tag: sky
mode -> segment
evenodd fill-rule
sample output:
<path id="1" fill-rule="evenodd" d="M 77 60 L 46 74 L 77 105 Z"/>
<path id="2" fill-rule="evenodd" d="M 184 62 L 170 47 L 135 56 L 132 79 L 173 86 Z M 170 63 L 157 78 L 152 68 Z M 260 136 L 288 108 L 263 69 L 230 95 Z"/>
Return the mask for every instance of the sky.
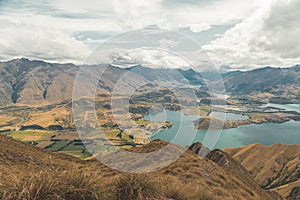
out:
<path id="1" fill-rule="evenodd" d="M 97 46 L 110 39 L 126 32 L 141 29 L 153 28 L 177 32 L 190 38 L 201 47 L 201 52 L 206 52 L 218 67 L 230 70 L 241 69 L 252 69 L 266 66 L 285 67 L 300 64 L 300 0 L 251 0 L 247 1 L 235 0 L 149 0 L 145 1 L 137 0 L 11 0 L 0 0 L 0 57 L 2 61 L 23 57 L 31 59 L 53 62 L 82 64 Z M 151 63 L 154 56 L 141 57 L 151 54 L 156 55 L 157 51 L 139 51 L 135 57 Z M 163 59 L 162 63 L 176 64 L 174 57 L 170 56 L 171 62 L 167 59 Z M 205 65 L 200 58 L 196 65 Z M 183 66 L 182 61 L 178 60 L 178 66 Z M 193 52 L 193 56 L 197 58 L 197 53 Z M 132 55 L 127 53 L 127 57 Z"/>

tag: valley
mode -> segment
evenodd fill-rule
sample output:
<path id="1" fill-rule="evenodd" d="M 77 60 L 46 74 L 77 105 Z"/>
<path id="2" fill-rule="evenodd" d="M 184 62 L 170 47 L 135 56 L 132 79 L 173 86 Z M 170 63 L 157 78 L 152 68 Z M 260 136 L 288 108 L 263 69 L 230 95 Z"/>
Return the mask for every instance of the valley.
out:
<path id="1" fill-rule="evenodd" d="M 228 93 L 225 98 L 208 90 L 205 78 L 193 70 L 167 69 L 151 69 L 139 65 L 125 69 L 110 65 L 99 65 L 96 70 L 90 66 L 83 66 L 93 71 L 95 78 L 99 72 L 102 76 L 97 85 L 94 96 L 87 95 L 80 99 L 72 100 L 72 95 L 76 74 L 80 67 L 72 64 L 56 64 L 24 59 L 18 59 L 0 63 L 0 144 L 2 149 L 2 160 L 12 156 L 25 157 L 30 154 L 39 166 L 43 161 L 38 158 L 40 154 L 49 157 L 55 157 L 54 166 L 60 172 L 66 170 L 59 163 L 64 163 L 68 166 L 75 163 L 83 169 L 99 167 L 105 171 L 103 174 L 94 170 L 104 178 L 100 181 L 108 181 L 105 177 L 112 179 L 123 177 L 118 172 L 112 171 L 95 161 L 92 155 L 101 152 L 108 153 L 123 150 L 137 152 L 147 152 L 170 143 L 181 148 L 190 147 L 190 151 L 185 154 L 181 160 L 167 168 L 151 175 L 155 177 L 165 174 L 180 185 L 187 180 L 192 184 L 200 184 L 211 197 L 212 189 L 219 191 L 215 199 L 231 199 L 233 194 L 241 197 L 246 195 L 248 199 L 256 199 L 262 195 L 262 199 L 280 199 L 277 193 L 286 199 L 297 199 L 299 184 L 299 156 L 296 152 L 300 143 L 298 131 L 300 124 L 298 66 L 285 69 L 264 68 L 259 70 L 223 75 L 225 88 Z M 80 115 L 73 115 L 78 102 L 82 102 L 93 109 L 98 129 L 93 132 L 94 122 L 89 122 L 90 110 L 79 110 Z M 87 136 L 78 134 L 77 130 L 82 125 L 76 122 L 78 116 L 87 119 Z M 208 148 L 204 158 L 197 157 L 199 151 L 195 149 L 200 142 Z M 10 160 L 4 160 L 22 171 L 20 166 L 29 164 Z M 8 142 L 17 146 L 18 151 L 16 156 Z M 204 190 L 191 191 L 189 198 Z M 87 144 L 96 144 L 95 149 L 88 149 Z M 290 88 L 289 93 L 280 91 L 285 87 Z M 31 169 L 30 173 L 40 172 L 42 169 Z M 218 85 L 221 80 L 215 80 L 209 83 Z M 273 153 L 274 157 L 269 162 L 267 156 Z M 286 80 L 277 83 L 274 79 L 276 73 L 276 79 Z M 29 154 L 23 154 L 21 149 L 25 149 Z M 191 161 L 197 164 L 185 166 Z M 259 152 L 265 152 L 264 156 L 259 155 Z M 268 80 L 266 76 L 274 73 Z M 231 189 L 230 184 L 237 185 Z M 278 164 L 272 166 L 273 161 Z M 200 177 L 201 181 L 196 181 Z"/>
<path id="2" fill-rule="evenodd" d="M 99 1 L 65 0 L 0 0 L 0 200 L 300 200 L 300 0 L 239 1 L 235 0 L 103 0 Z"/>
<path id="3" fill-rule="evenodd" d="M 244 81 L 248 80 L 259 74 L 265 79 L 266 74 L 273 73 L 281 74 L 285 71 L 291 70 L 289 78 L 294 72 L 298 73 L 298 66 L 287 69 L 276 69 L 268 68 L 247 72 L 240 72 L 223 75 L 226 88 L 233 95 L 223 99 L 210 95 L 205 85 L 204 77 L 192 70 L 154 69 L 146 68 L 140 65 L 125 69 L 112 66 L 100 65 L 102 76 L 97 88 L 94 104 L 98 122 L 105 136 L 111 142 L 102 145 L 104 151 L 115 151 L 115 145 L 124 148 L 149 143 L 154 132 L 172 132 L 174 124 L 166 119 L 159 121 L 146 120 L 142 118 L 158 105 L 162 105 L 155 112 L 160 112 L 164 109 L 183 113 L 187 115 L 195 115 L 199 118 L 193 117 L 194 128 L 188 128 L 191 132 L 195 129 L 202 131 L 224 129 L 233 130 L 241 126 L 254 124 L 275 123 L 281 124 L 291 121 L 300 121 L 299 111 L 282 109 L 278 106 L 263 104 L 274 101 L 255 95 L 252 91 L 263 93 L 257 89 L 260 82 L 256 81 L 251 88 L 241 89 L 246 84 L 236 80 Z M 78 66 L 70 64 L 52 64 L 39 61 L 32 61 L 25 59 L 19 59 L 0 63 L 2 90 L 6 93 L 2 98 L 0 110 L 0 133 L 55 152 L 62 152 L 82 158 L 86 158 L 91 155 L 86 149 L 76 131 L 72 113 L 72 88 Z M 124 74 L 134 82 L 124 80 L 121 86 L 123 91 L 129 90 L 135 91 L 128 101 L 129 109 L 126 115 L 118 117 L 115 110 L 111 106 L 113 99 L 123 99 L 122 94 L 116 94 L 112 97 L 113 88 Z M 245 91 L 248 95 L 241 98 L 236 91 L 237 86 L 241 94 Z M 273 92 L 272 98 L 285 98 L 286 94 L 276 97 L 279 93 Z M 115 121 L 115 118 L 123 118 L 129 119 L 130 125 L 125 121 Z M 234 120 L 227 117 L 231 115 L 241 116 Z M 291 102 L 297 102 L 295 96 L 291 95 Z M 85 101 L 93 103 L 93 99 L 88 97 Z M 166 82 L 160 87 L 161 79 Z M 286 73 L 284 73 L 282 79 L 287 79 Z M 294 81 L 295 87 L 299 81 Z M 235 83 L 235 87 L 229 85 Z M 219 112 L 219 116 L 214 115 Z"/>

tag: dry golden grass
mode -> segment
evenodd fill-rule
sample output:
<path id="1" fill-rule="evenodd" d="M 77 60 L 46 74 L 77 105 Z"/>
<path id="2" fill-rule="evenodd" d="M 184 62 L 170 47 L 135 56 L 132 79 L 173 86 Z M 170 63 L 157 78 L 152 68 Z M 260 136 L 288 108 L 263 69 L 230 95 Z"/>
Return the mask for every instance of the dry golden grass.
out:
<path id="1" fill-rule="evenodd" d="M 101 199 L 101 190 L 97 184 L 96 180 L 90 174 L 84 173 L 80 173 L 80 171 L 75 168 L 65 171 L 61 172 L 57 171 L 49 171 L 45 170 L 35 173 L 29 174 L 25 174 L 22 176 L 15 176 L 12 174 L 5 178 L 8 179 L 5 184 L 0 185 L 0 192 L 3 199 L 12 200 L 43 200 L 41 199 L 50 200 L 74 199 L 92 200 L 96 200 Z"/>
<path id="2" fill-rule="evenodd" d="M 27 125 L 37 124 L 44 127 L 48 127 L 50 125 L 57 124 L 56 119 L 64 118 L 68 115 L 70 111 L 68 108 L 61 106 L 62 107 L 57 107 L 52 109 L 48 111 L 40 111 L 33 113 L 31 113 L 30 118 L 31 119 L 27 121 L 23 124 L 26 126 Z"/>
<path id="3" fill-rule="evenodd" d="M 75 166 L 70 169 L 65 171 L 52 171 L 44 170 L 34 173 L 30 173 L 19 176 L 11 174 L 9 176 L 1 177 L 0 186 L 0 198 L 6 200 L 75 200 L 79 199 L 86 200 L 110 200 L 114 199 L 119 200 L 152 200 L 159 199 L 164 200 L 168 199 L 179 200 L 187 200 L 191 199 L 200 200 L 214 200 L 213 196 L 207 192 L 202 192 L 198 187 L 194 188 L 190 185 L 185 185 L 172 176 L 158 177 L 153 178 L 152 176 L 143 174 L 121 174 L 108 180 L 103 177 L 99 176 L 95 173 L 94 174 L 85 172 Z"/>
<path id="4" fill-rule="evenodd" d="M 287 198 L 290 194 L 294 188 L 300 187 L 300 182 L 299 175 L 300 171 L 299 167 L 300 159 L 300 145 L 288 145 L 278 144 L 270 146 L 264 146 L 260 144 L 254 144 L 239 148 L 229 148 L 225 150 L 225 151 L 238 161 L 252 174 L 255 179 L 262 187 L 276 191 L 283 196 Z"/>
<path id="5" fill-rule="evenodd" d="M 1 115 L 3 113 L 0 113 L 0 126 L 1 125 L 5 124 L 15 119 L 16 118 L 8 116 L 4 115 Z"/>
<path id="6" fill-rule="evenodd" d="M 129 174 L 117 171 L 107 167 L 93 159 L 85 160 L 80 160 L 73 157 L 62 154 L 49 152 L 38 148 L 0 135 L 0 199 L 16 200 L 61 199 L 99 199 L 103 200 L 124 199 L 153 199 L 196 200 L 251 199 L 255 200 L 259 198 L 268 200 L 273 198 L 273 196 L 259 188 L 255 182 L 249 181 L 248 175 L 221 167 L 207 159 L 200 158 L 195 154 L 189 151 L 185 153 L 175 162 L 157 171 L 145 174 Z M 129 149 L 132 151 L 141 153 L 152 152 L 168 143 L 161 141 L 155 141 L 142 147 Z M 153 157 L 158 164 L 164 161 L 159 157 Z M 149 167 L 153 164 L 149 162 Z M 167 152 L 171 154 L 175 152 Z"/>
<path id="7" fill-rule="evenodd" d="M 130 174 L 122 177 L 121 177 L 116 181 L 115 186 L 116 199 L 121 200 L 134 200 L 157 199 L 161 199 L 163 195 L 162 196 L 162 191 L 154 181 L 149 178 L 148 177 L 148 176 L 137 174 Z"/>
<path id="8" fill-rule="evenodd" d="M 293 196 L 293 191 L 296 191 L 298 187 L 299 189 L 300 187 L 300 180 L 287 184 L 284 185 L 276 188 L 271 191 L 274 191 L 278 193 L 290 200 L 294 199 L 298 200 L 300 197 L 298 193 L 295 198 L 295 193 Z"/>

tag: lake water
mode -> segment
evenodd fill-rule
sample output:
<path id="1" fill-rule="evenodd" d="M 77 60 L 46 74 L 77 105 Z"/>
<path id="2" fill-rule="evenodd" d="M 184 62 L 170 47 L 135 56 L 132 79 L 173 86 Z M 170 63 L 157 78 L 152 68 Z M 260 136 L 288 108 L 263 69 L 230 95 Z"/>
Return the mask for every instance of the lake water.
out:
<path id="1" fill-rule="evenodd" d="M 146 115 L 144 118 L 151 121 L 169 121 L 175 126 L 169 129 L 157 131 L 152 134 L 151 140 L 160 139 L 184 146 L 188 146 L 195 142 L 200 142 L 211 149 L 219 148 L 236 147 L 244 146 L 249 144 L 258 143 L 265 145 L 270 145 L 279 143 L 286 144 L 300 144 L 300 122 L 291 121 L 281 124 L 270 123 L 264 124 L 253 124 L 241 126 L 237 128 L 218 130 L 211 130 L 207 131 L 199 130 L 195 130 L 194 127 L 193 121 L 199 118 L 199 116 L 193 115 L 185 115 L 180 112 L 168 111 L 169 110 L 159 113 Z M 299 105 L 286 105 L 286 108 L 297 112 L 300 107 Z M 228 115 L 235 118 L 239 117 L 234 115 L 235 116 Z M 227 115 L 225 119 L 228 119 Z"/>

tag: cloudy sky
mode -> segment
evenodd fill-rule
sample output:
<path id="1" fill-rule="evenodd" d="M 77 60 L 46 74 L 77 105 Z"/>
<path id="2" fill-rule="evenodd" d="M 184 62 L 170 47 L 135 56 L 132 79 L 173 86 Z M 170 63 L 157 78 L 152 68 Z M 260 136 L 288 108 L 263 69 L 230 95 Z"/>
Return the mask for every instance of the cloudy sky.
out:
<path id="1" fill-rule="evenodd" d="M 145 1 L 137 0 L 95 0 L 91 1 L 83 0 L 0 0 L 0 60 L 6 60 L 23 57 L 54 62 L 73 62 L 79 64 L 83 63 L 97 45 L 117 35 L 133 30 L 154 27 L 178 32 L 191 38 L 198 43 L 219 66 L 230 69 L 249 69 L 266 66 L 278 66 L 282 67 L 300 64 L 300 0 L 252 0 L 248 1 L 234 0 L 149 0 Z M 204 64 L 199 61 L 199 65 Z"/>

